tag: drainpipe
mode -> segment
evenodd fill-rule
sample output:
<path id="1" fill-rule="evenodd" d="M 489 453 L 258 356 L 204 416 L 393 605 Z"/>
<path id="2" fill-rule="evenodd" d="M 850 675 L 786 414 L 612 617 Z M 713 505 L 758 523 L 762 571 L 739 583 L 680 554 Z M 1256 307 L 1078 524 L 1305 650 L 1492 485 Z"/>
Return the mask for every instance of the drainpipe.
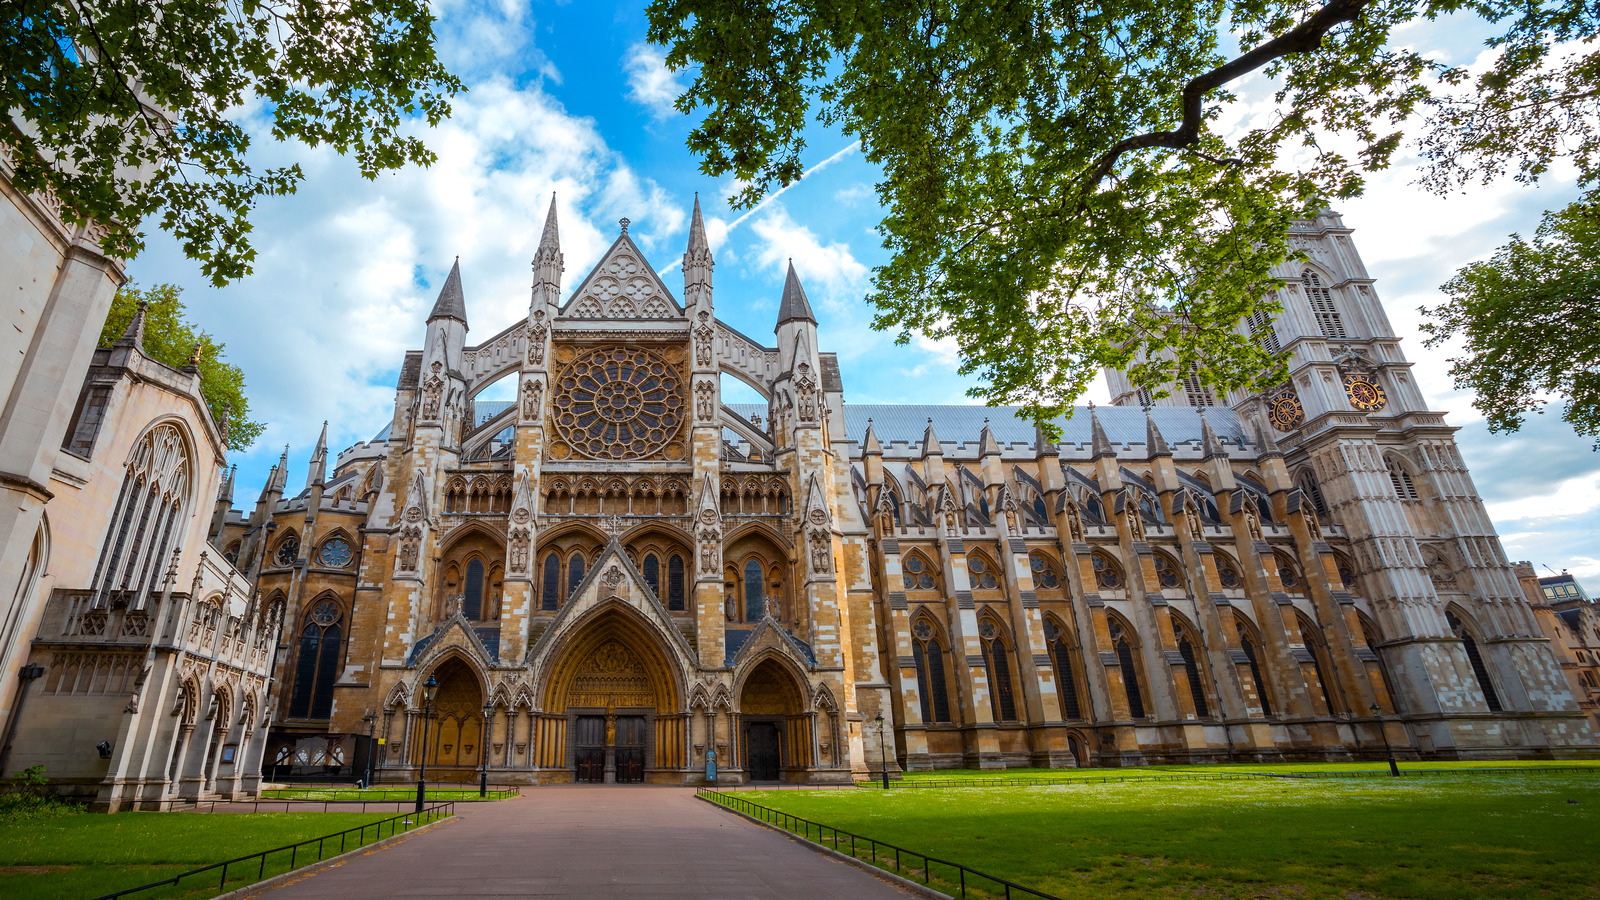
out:
<path id="1" fill-rule="evenodd" d="M 3 748 L 0 748 L 0 777 L 4 776 L 5 769 L 11 754 L 13 741 L 18 721 L 24 705 L 28 691 L 33 681 L 45 674 L 44 667 L 31 663 L 22 667 L 18 672 L 20 683 L 17 698 L 7 728 Z"/>

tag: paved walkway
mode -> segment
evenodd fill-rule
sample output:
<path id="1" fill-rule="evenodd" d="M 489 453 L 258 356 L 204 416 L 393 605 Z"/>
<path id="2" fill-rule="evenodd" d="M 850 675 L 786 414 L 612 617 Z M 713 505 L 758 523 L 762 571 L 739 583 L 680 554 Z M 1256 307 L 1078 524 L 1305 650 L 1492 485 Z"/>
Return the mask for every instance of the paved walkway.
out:
<path id="1" fill-rule="evenodd" d="M 695 799 L 691 790 L 681 788 L 586 785 L 525 787 L 521 798 L 491 803 L 457 803 L 457 818 L 390 846 L 262 893 L 263 900 L 370 897 L 502 897 L 753 898 L 805 898 L 809 900 L 902 900 L 911 895 L 856 868 L 824 856 L 780 834 Z"/>

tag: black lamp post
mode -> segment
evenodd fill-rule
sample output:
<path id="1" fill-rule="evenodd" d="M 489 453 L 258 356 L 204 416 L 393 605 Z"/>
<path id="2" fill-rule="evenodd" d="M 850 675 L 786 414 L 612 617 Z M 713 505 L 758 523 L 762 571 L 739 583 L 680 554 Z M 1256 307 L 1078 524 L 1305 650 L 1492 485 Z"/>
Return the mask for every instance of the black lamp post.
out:
<path id="1" fill-rule="evenodd" d="M 486 798 L 487 790 L 487 751 L 495 706 L 492 701 L 486 701 L 483 708 L 484 722 L 481 744 L 480 791 L 480 798 Z"/>
<path id="2" fill-rule="evenodd" d="M 1381 735 L 1383 739 L 1390 771 L 1393 777 L 1399 777 L 1400 773 L 1391 745 L 1387 738 L 1386 730 L 1381 715 L 1381 709 L 1376 703 L 1369 708 L 1378 721 Z"/>
<path id="3" fill-rule="evenodd" d="M 371 788 L 373 775 L 373 758 L 375 753 L 374 734 L 376 715 L 368 712 L 363 718 L 368 727 L 368 740 L 366 758 L 366 770 L 363 788 Z"/>
<path id="4" fill-rule="evenodd" d="M 885 721 L 880 712 L 875 719 L 878 728 L 880 740 L 880 760 L 882 783 L 883 790 L 888 790 L 890 786 L 886 758 L 886 747 L 884 741 L 884 727 Z"/>
<path id="5" fill-rule="evenodd" d="M 428 723 L 431 716 L 431 707 L 438 689 L 436 679 L 431 673 L 429 678 L 423 685 L 422 690 L 424 702 L 424 719 L 422 737 L 419 777 L 417 786 L 416 813 L 422 813 L 424 806 L 425 794 L 426 759 L 428 751 Z"/>

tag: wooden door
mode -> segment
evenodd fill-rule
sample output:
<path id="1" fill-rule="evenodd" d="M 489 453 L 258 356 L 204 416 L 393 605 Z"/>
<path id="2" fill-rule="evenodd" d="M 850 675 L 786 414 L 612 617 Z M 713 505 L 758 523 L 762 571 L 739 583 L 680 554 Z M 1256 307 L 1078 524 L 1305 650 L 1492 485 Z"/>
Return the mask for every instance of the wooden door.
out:
<path id="1" fill-rule="evenodd" d="M 603 783 L 605 766 L 605 718 L 601 716 L 579 716 L 576 723 L 575 740 L 576 781 L 583 783 Z"/>
<path id="2" fill-rule="evenodd" d="M 644 782 L 646 721 L 644 716 L 618 716 L 616 720 L 615 756 L 616 762 L 616 783 L 640 783 Z"/>
<path id="3" fill-rule="evenodd" d="M 746 736 L 747 771 L 751 781 L 775 781 L 779 779 L 780 766 L 779 733 L 777 725 L 770 722 L 754 722 L 747 725 Z"/>

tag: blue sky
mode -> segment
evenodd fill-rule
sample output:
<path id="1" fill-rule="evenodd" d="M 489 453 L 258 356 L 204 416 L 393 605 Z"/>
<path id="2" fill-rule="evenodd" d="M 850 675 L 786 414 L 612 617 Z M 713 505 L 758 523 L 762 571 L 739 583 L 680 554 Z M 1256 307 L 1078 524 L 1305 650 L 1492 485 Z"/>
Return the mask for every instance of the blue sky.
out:
<path id="1" fill-rule="evenodd" d="M 157 233 L 128 271 L 136 282 L 181 284 L 193 318 L 227 344 L 229 358 L 244 368 L 256 416 L 270 425 L 257 445 L 233 456 L 240 469 L 236 506 L 252 505 L 267 469 L 289 443 L 291 490 L 303 485 L 309 451 L 325 418 L 334 452 L 379 431 L 392 412 L 394 384 L 404 350 L 421 346 L 425 316 L 454 257 L 460 255 L 472 342 L 487 338 L 526 314 L 532 256 L 552 190 L 557 193 L 569 291 L 616 236 L 620 217 L 675 293 L 693 196 L 700 193 L 717 261 L 715 298 L 719 317 L 757 339 L 770 339 L 786 262 L 793 258 L 819 317 L 822 349 L 839 352 L 848 402 L 968 402 L 950 347 L 916 340 L 906 347 L 869 328 L 871 312 L 864 302 L 873 267 L 886 260 L 877 233 L 876 172 L 840 133 L 816 126 L 808 138 L 806 178 L 750 215 L 727 208 L 732 182 L 706 177 L 683 144 L 691 122 L 670 108 L 684 78 L 662 68 L 660 50 L 646 44 L 643 4 L 446 1 L 438 4 L 441 57 L 471 88 L 456 101 L 453 119 L 423 137 L 441 159 L 430 170 L 409 169 L 368 182 L 332 152 L 272 143 L 248 109 L 258 166 L 299 162 L 309 176 L 296 196 L 262 202 L 253 220 L 259 258 L 252 276 L 221 290 L 213 290 L 171 239 Z M 1437 288 L 1458 266 L 1487 255 L 1513 231 L 1531 232 L 1541 212 L 1576 196 L 1569 177 L 1535 189 L 1503 182 L 1444 199 L 1415 188 L 1415 159 L 1408 158 L 1371 180 L 1366 196 L 1340 205 L 1431 404 L 1446 412 L 1512 558 L 1574 572 L 1600 594 L 1600 458 L 1554 414 L 1533 418 L 1518 436 L 1493 436 L 1448 378 L 1448 354 L 1422 350 L 1417 307 L 1437 302 Z M 1411 27 L 1400 39 L 1466 64 L 1480 56 L 1484 31 L 1471 21 L 1457 19 Z M 1269 83 L 1247 83 L 1223 122 L 1246 121 L 1268 109 Z M 1103 383 L 1084 399 L 1106 400 Z"/>

